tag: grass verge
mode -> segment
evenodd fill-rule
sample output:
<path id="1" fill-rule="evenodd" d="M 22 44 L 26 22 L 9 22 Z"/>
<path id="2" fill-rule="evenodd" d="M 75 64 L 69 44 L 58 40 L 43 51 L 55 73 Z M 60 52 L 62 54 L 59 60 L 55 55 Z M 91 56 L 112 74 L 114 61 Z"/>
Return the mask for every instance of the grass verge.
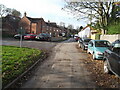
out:
<path id="1" fill-rule="evenodd" d="M 2 46 L 2 82 L 3 86 L 7 85 L 9 83 L 21 74 L 31 66 L 34 62 L 40 58 L 42 51 L 36 49 L 28 48 L 21 48 L 13 46 Z"/>

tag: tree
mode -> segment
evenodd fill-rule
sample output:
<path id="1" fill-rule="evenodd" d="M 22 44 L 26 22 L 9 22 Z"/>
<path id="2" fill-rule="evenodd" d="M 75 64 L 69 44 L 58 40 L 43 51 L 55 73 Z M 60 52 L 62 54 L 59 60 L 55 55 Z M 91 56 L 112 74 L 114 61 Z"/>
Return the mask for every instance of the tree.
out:
<path id="1" fill-rule="evenodd" d="M 6 12 L 6 8 L 7 9 L 5 5 L 1 4 L 0 5 L 0 14 L 1 18 Z"/>
<path id="2" fill-rule="evenodd" d="M 12 15 L 20 17 L 21 15 L 21 13 L 15 9 L 7 8 L 5 5 L 1 4 L 0 5 L 0 16 L 3 17 L 5 15 L 11 14 Z"/>
<path id="3" fill-rule="evenodd" d="M 12 15 L 20 17 L 21 15 L 21 13 L 15 9 L 12 10 Z"/>
<path id="4" fill-rule="evenodd" d="M 71 25 L 67 25 L 69 26 L 67 27 L 70 33 L 73 34 L 75 33 L 74 28 L 74 26 L 70 24 Z"/>
<path id="5" fill-rule="evenodd" d="M 80 26 L 79 30 L 81 31 L 83 28 L 83 26 Z"/>
<path id="6" fill-rule="evenodd" d="M 118 0 L 110 0 L 107 2 L 101 2 L 100 0 L 97 2 L 89 2 L 85 0 L 83 1 L 85 2 L 71 2 L 67 0 L 66 1 L 65 0 L 66 4 L 62 9 L 70 13 L 72 13 L 76 18 L 77 16 L 77 20 L 79 20 L 85 18 L 90 19 L 91 22 L 93 18 L 94 18 L 99 21 L 100 27 L 104 29 L 106 29 L 107 26 L 109 22 L 109 20 L 111 16 L 112 9 L 114 9 L 114 5 L 113 3 Z"/>
<path id="7" fill-rule="evenodd" d="M 65 23 L 64 22 L 60 22 L 60 25 L 61 27 L 65 27 Z"/>

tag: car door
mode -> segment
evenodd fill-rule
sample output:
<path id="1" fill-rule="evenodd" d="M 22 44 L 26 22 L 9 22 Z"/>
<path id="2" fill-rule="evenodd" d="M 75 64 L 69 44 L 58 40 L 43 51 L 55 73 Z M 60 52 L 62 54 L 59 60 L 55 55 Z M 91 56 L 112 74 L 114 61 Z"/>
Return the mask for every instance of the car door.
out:
<path id="1" fill-rule="evenodd" d="M 93 53 L 94 45 L 92 41 L 90 41 L 88 45 L 89 49 L 89 51 L 92 55 Z"/>
<path id="2" fill-rule="evenodd" d="M 112 57 L 112 61 L 113 65 L 112 66 L 114 67 L 112 67 L 115 73 L 119 75 L 120 77 L 120 48 L 117 48 L 113 49 Z"/>

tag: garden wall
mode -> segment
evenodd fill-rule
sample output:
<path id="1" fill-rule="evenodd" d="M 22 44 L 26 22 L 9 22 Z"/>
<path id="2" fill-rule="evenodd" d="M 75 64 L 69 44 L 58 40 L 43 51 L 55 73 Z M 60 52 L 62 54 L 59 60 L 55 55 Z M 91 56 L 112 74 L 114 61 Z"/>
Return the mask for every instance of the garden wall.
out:
<path id="1" fill-rule="evenodd" d="M 114 40 L 120 39 L 120 34 L 116 34 L 114 35 L 100 35 L 100 40 L 107 40 L 111 42 L 116 41 Z"/>

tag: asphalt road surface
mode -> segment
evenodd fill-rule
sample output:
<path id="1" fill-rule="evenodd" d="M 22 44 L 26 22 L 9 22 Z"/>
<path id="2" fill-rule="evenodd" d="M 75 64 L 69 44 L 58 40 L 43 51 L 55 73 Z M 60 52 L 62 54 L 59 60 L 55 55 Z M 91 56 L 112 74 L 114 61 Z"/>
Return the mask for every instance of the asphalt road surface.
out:
<path id="1" fill-rule="evenodd" d="M 23 40 L 22 43 L 22 47 L 36 48 L 42 50 L 50 52 L 52 49 L 52 48 L 56 46 L 58 44 L 56 42 L 52 42 L 40 41 L 35 41 L 27 40 Z M 20 40 L 16 39 L 12 38 L 14 39 L 10 38 L 11 39 L 6 38 L 8 39 L 3 39 L 2 41 L 2 45 L 5 45 L 16 46 L 20 47 Z"/>
<path id="2" fill-rule="evenodd" d="M 88 54 L 86 53 L 82 53 L 78 52 L 77 47 L 76 49 L 77 42 L 72 38 L 68 40 L 61 43 L 46 42 L 32 41 L 25 41 L 23 42 L 23 46 L 27 47 L 36 48 L 40 49 L 47 50 L 50 52 L 50 56 L 39 66 L 36 68 L 35 72 L 30 79 L 29 79 L 23 84 L 21 88 L 95 88 L 97 87 L 95 83 L 95 82 L 92 81 L 90 72 L 87 71 L 85 66 L 84 65 L 82 61 L 83 60 L 88 58 Z M 3 40 L 2 43 L 4 45 L 12 45 L 19 46 L 19 41 L 13 40 Z"/>

